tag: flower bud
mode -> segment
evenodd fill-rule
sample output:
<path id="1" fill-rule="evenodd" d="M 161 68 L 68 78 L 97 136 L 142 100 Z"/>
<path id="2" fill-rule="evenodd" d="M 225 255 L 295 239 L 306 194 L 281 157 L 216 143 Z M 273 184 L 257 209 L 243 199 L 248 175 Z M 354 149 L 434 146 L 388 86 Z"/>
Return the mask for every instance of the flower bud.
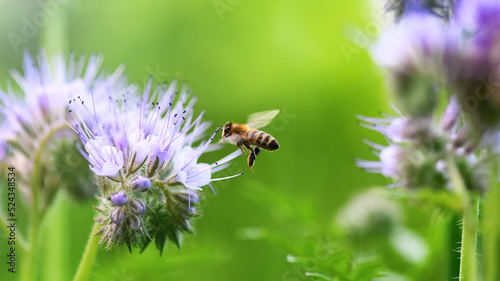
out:
<path id="1" fill-rule="evenodd" d="M 133 214 L 141 216 L 144 215 L 146 212 L 146 204 L 141 201 L 137 199 L 132 199 L 129 204 L 129 207 Z"/>
<path id="2" fill-rule="evenodd" d="M 456 96 L 452 96 L 441 118 L 439 125 L 443 130 L 448 131 L 449 131 L 455 126 L 459 119 L 461 113 L 460 110 L 460 105 L 458 100 Z"/>
<path id="3" fill-rule="evenodd" d="M 111 221 L 119 226 L 122 221 L 124 217 L 125 213 L 125 211 L 122 207 L 118 207 L 114 209 L 111 214 Z"/>
<path id="4" fill-rule="evenodd" d="M 151 186 L 151 180 L 147 178 L 141 176 L 137 176 L 132 182 L 132 190 L 142 192 L 149 190 Z"/>
<path id="5" fill-rule="evenodd" d="M 128 219 L 129 225 L 132 230 L 139 230 L 142 224 L 141 219 L 139 217 L 135 216 L 130 216 Z"/>
<path id="6" fill-rule="evenodd" d="M 123 191 L 119 191 L 113 194 L 112 193 L 110 200 L 113 205 L 118 206 L 122 206 L 127 203 L 128 199 L 127 195 Z"/>

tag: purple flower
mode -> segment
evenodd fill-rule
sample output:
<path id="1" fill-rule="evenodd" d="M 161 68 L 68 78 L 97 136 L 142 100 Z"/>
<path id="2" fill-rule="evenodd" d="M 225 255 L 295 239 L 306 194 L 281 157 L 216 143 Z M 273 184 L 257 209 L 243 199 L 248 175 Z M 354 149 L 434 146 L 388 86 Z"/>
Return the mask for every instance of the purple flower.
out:
<path id="1" fill-rule="evenodd" d="M 478 131 L 482 131 L 497 127 L 500 120 L 500 79 L 500 58 L 498 50 L 500 43 L 500 2 L 492 0 L 473 0 L 467 1 L 463 0 L 458 3 L 456 25 L 462 29 L 461 55 L 450 81 L 454 91 L 458 94 L 460 103 L 465 111 L 469 113 Z"/>
<path id="2" fill-rule="evenodd" d="M 412 13 L 405 17 L 395 26 L 384 31 L 372 49 L 372 56 L 375 62 L 382 67 L 395 72 L 405 72 L 411 70 L 416 70 L 428 72 L 434 74 L 438 74 L 441 69 L 440 66 L 443 57 L 453 46 L 450 41 L 455 39 L 448 28 L 447 23 L 427 13 Z"/>
<path id="3" fill-rule="evenodd" d="M 459 47 L 459 33 L 457 29 L 443 20 L 425 12 L 414 12 L 402 18 L 397 25 L 384 31 L 372 49 L 372 56 L 375 62 L 388 71 L 396 94 L 402 109 L 411 116 L 430 116 L 437 105 L 436 85 L 441 83 L 454 71 L 457 59 Z"/>
<path id="4" fill-rule="evenodd" d="M 30 177 L 33 167 L 33 158 L 41 149 L 45 154 L 49 145 L 53 145 L 57 141 L 66 140 L 73 143 L 77 138 L 64 124 L 63 119 L 59 116 L 67 116 L 68 105 L 67 100 L 74 95 L 89 98 L 93 95 L 99 105 L 104 93 L 108 91 L 119 92 L 127 87 L 122 76 L 125 67 L 120 66 L 110 75 L 102 75 L 100 70 L 102 58 L 98 56 L 92 56 L 88 59 L 84 56 L 77 57 L 73 54 L 67 58 L 58 55 L 48 56 L 42 51 L 35 59 L 26 52 L 24 55 L 23 72 L 13 71 L 11 74 L 16 86 L 10 86 L 4 91 L 0 90 L 0 153 L 0 161 L 16 166 L 24 166 L 24 176 L 19 179 L 20 188 L 28 199 L 31 195 L 27 186 L 31 183 Z M 51 165 L 50 167 L 38 167 L 42 169 L 56 169 Z M 43 161 L 38 164 L 43 166 L 47 164 Z M 53 190 L 50 188 L 41 188 L 45 190 Z M 108 167 L 99 167 L 105 169 Z"/>
<path id="5" fill-rule="evenodd" d="M 20 138 L 36 139 L 52 128 L 60 126 L 64 124 L 59 116 L 66 116 L 67 110 L 67 100 L 74 96 L 80 96 L 87 99 L 93 96 L 98 100 L 107 91 L 121 91 L 121 76 L 125 67 L 120 67 L 109 77 L 99 76 L 99 69 L 102 62 L 102 57 L 92 56 L 88 61 L 84 72 L 83 69 L 87 59 L 83 56 L 77 60 L 72 54 L 67 62 L 60 56 L 49 57 L 42 51 L 35 62 L 27 53 L 25 53 L 23 66 L 24 70 L 24 75 L 16 71 L 12 71 L 12 76 L 19 86 L 21 94 L 11 88 L 5 93 L 0 91 L 0 114 L 4 116 L 5 120 L 2 125 L 2 138 L 19 144 L 28 152 L 32 151 L 33 147 L 26 147 L 25 141 L 20 141 Z"/>
<path id="6" fill-rule="evenodd" d="M 89 153 L 88 159 L 91 165 L 90 166 L 91 170 L 97 175 L 102 176 L 106 176 L 118 180 L 120 179 L 120 172 L 122 168 L 124 163 L 124 159 L 123 152 L 116 149 L 116 147 L 104 143 L 104 139 L 100 138 L 90 140 L 85 144 L 85 148 Z"/>
<path id="7" fill-rule="evenodd" d="M 227 167 L 227 162 L 242 154 L 240 149 L 236 151 L 226 157 L 211 165 L 204 163 L 197 163 L 198 159 L 201 155 L 201 153 L 205 148 L 201 145 L 196 151 L 190 147 L 184 147 L 177 155 L 174 160 L 174 168 L 177 176 L 171 180 L 177 181 L 189 189 L 198 190 L 203 190 L 200 188 L 211 183 L 211 181 L 215 181 L 227 179 L 241 175 L 240 173 L 232 176 L 222 178 L 214 179 L 211 178 L 211 174 Z M 204 146 L 208 146 L 217 132 L 215 132 L 210 139 Z"/>
<path id="8" fill-rule="evenodd" d="M 193 118 L 193 110 L 194 100 L 187 101 L 189 95 L 184 88 L 176 105 L 172 104 L 176 87 L 175 81 L 167 88 L 158 88 L 151 93 L 150 85 L 145 88 L 143 98 L 129 94 L 121 100 L 111 99 L 107 102 L 109 109 L 104 112 L 98 112 L 94 109 L 88 108 L 86 103 L 81 99 L 71 101 L 71 113 L 75 122 L 74 129 L 80 136 L 86 150 L 85 154 L 91 165 L 92 170 L 99 176 L 105 176 L 118 180 L 118 175 L 121 170 L 123 174 L 133 174 L 142 167 L 146 167 L 149 173 L 165 173 L 173 165 L 180 182 L 188 188 L 200 189 L 200 187 L 210 183 L 212 173 L 222 168 L 216 168 L 240 154 L 235 152 L 228 158 L 217 164 L 211 165 L 197 163 L 197 159 L 208 149 L 213 137 L 193 149 L 191 145 L 201 138 L 209 123 L 201 121 L 203 112 L 197 118 Z M 188 102 L 187 108 L 182 106 Z M 158 99 L 156 103 L 151 102 Z"/>
<path id="9" fill-rule="evenodd" d="M 368 172 L 375 173 L 379 173 L 387 177 L 390 177 L 394 179 L 399 181 L 404 179 L 407 174 L 408 163 L 408 159 L 412 153 L 409 150 L 397 145 L 390 145 L 386 147 L 380 147 L 380 152 L 376 153 L 379 155 L 380 161 L 356 160 L 358 167 L 364 168 Z"/>
<path id="10" fill-rule="evenodd" d="M 208 140 L 203 140 L 204 134 L 211 124 L 202 120 L 203 114 L 195 115 L 193 109 L 196 99 L 191 97 L 187 87 L 182 87 L 178 95 L 175 81 L 168 86 L 159 84 L 153 91 L 151 82 L 146 86 L 142 95 L 131 91 L 123 94 L 109 93 L 110 98 L 97 107 L 93 99 L 85 100 L 80 97 L 70 100 L 72 128 L 79 136 L 84 145 L 82 153 L 88 160 L 92 171 L 100 177 L 102 196 L 98 221 L 105 222 L 113 219 L 113 209 L 106 200 L 107 196 L 111 196 L 113 205 L 122 207 L 126 211 L 122 223 L 103 223 L 101 229 L 102 237 L 100 244 L 106 241 L 109 249 L 113 244 L 120 246 L 124 244 L 146 246 L 152 238 L 162 247 L 168 238 L 179 246 L 179 235 L 181 231 L 192 232 L 189 221 L 198 215 L 190 203 L 197 203 L 199 197 L 197 192 L 207 185 L 212 188 L 211 182 L 239 176 L 240 174 L 219 178 L 213 178 L 213 174 L 227 167 L 230 161 L 242 153 L 239 149 L 213 164 L 200 163 L 199 158 L 205 153 L 220 147 L 211 144 L 218 128 Z M 146 193 L 128 192 L 129 191 L 151 191 Z M 126 194 L 127 199 L 119 201 Z M 181 198 L 188 195 L 187 201 Z"/>

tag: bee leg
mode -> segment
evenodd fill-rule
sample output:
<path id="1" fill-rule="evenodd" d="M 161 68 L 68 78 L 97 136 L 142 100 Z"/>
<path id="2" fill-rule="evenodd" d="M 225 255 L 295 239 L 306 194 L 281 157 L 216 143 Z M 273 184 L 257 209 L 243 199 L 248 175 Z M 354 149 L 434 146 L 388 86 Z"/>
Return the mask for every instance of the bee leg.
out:
<path id="1" fill-rule="evenodd" d="M 255 147 L 254 150 L 255 155 L 258 155 L 259 154 L 261 150 L 260 147 Z"/>
<path id="2" fill-rule="evenodd" d="M 238 148 L 242 151 L 245 156 L 246 154 L 246 153 L 243 147 L 244 142 L 238 142 L 237 145 Z"/>
<path id="3" fill-rule="evenodd" d="M 252 149 L 248 143 L 246 142 L 243 143 L 249 151 L 248 162 L 249 169 L 253 172 L 254 172 L 252 168 L 256 159 L 256 154 L 258 153 L 255 153 L 255 149 Z"/>
<path id="4" fill-rule="evenodd" d="M 256 158 L 255 155 L 254 151 L 253 151 L 249 153 L 248 159 L 248 163 L 249 169 L 253 172 L 254 172 L 252 168 L 254 164 Z"/>
<path id="5" fill-rule="evenodd" d="M 253 153 L 253 150 L 247 142 L 243 142 L 243 143 L 245 146 L 249 151 L 249 152 L 252 151 Z"/>

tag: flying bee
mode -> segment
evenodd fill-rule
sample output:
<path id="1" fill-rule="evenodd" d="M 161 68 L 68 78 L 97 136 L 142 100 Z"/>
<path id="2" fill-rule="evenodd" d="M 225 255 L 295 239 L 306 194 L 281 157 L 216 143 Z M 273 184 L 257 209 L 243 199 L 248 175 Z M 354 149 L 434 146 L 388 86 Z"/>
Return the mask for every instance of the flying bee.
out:
<path id="1" fill-rule="evenodd" d="M 248 165 L 251 171 L 253 172 L 252 168 L 254 164 L 255 160 L 261 149 L 272 151 L 278 149 L 279 145 L 276 139 L 269 134 L 256 129 L 261 128 L 269 124 L 274 117 L 279 113 L 279 110 L 274 110 L 270 111 L 267 111 L 251 114 L 248 118 L 247 124 L 243 124 L 228 122 L 224 125 L 222 133 L 222 138 L 218 145 L 224 142 L 229 142 L 238 146 L 245 155 L 245 148 L 249 151 L 248 161 Z"/>

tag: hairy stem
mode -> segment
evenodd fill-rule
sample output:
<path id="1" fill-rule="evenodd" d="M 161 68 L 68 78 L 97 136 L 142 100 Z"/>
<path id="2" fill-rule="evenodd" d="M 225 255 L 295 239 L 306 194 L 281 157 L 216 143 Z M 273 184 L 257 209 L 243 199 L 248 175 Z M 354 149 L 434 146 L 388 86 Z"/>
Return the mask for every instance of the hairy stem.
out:
<path id="1" fill-rule="evenodd" d="M 34 156 L 33 167 L 30 189 L 32 198 L 31 206 L 30 223 L 28 240 L 29 242 L 29 249 L 27 252 L 25 263 L 21 269 L 20 281 L 32 281 L 38 279 L 37 272 L 37 255 L 39 252 L 38 246 L 39 242 L 40 223 L 45 210 L 40 209 L 41 203 L 41 192 L 43 185 L 43 171 L 44 163 L 42 159 L 43 155 L 43 152 L 53 135 L 64 127 L 64 124 L 53 128 L 43 136 L 38 146 Z"/>
<path id="2" fill-rule="evenodd" d="M 499 220 L 497 216 L 499 211 L 498 202 L 498 163 L 496 159 L 492 159 L 492 164 L 490 181 L 490 185 L 484 206 L 485 214 L 485 218 L 483 226 L 483 243 L 485 279 L 487 281 L 498 281 L 497 271 L 498 261 L 497 263 L 498 235 Z"/>
<path id="3" fill-rule="evenodd" d="M 463 207 L 464 209 L 462 231 L 461 257 L 460 262 L 460 275 L 459 280 L 468 281 L 473 281 L 477 280 L 476 259 L 477 243 L 478 218 L 479 204 L 474 204 L 470 203 Z M 477 209 L 473 207 L 477 205 Z M 475 202 L 479 203 L 477 199 Z"/>
<path id="4" fill-rule="evenodd" d="M 453 187 L 456 193 L 461 197 L 463 205 L 463 213 L 462 236 L 460 256 L 460 265 L 459 280 L 464 281 L 477 281 L 476 260 L 476 242 L 478 227 L 478 217 L 479 207 L 476 208 L 478 200 L 474 200 L 472 201 L 466 188 L 465 184 L 453 159 L 448 159 L 448 168 Z"/>
<path id="5" fill-rule="evenodd" d="M 74 278 L 73 281 L 85 281 L 89 278 L 91 271 L 98 249 L 99 236 L 95 235 L 99 229 L 100 224 L 96 221 L 90 233 L 85 250 Z"/>

